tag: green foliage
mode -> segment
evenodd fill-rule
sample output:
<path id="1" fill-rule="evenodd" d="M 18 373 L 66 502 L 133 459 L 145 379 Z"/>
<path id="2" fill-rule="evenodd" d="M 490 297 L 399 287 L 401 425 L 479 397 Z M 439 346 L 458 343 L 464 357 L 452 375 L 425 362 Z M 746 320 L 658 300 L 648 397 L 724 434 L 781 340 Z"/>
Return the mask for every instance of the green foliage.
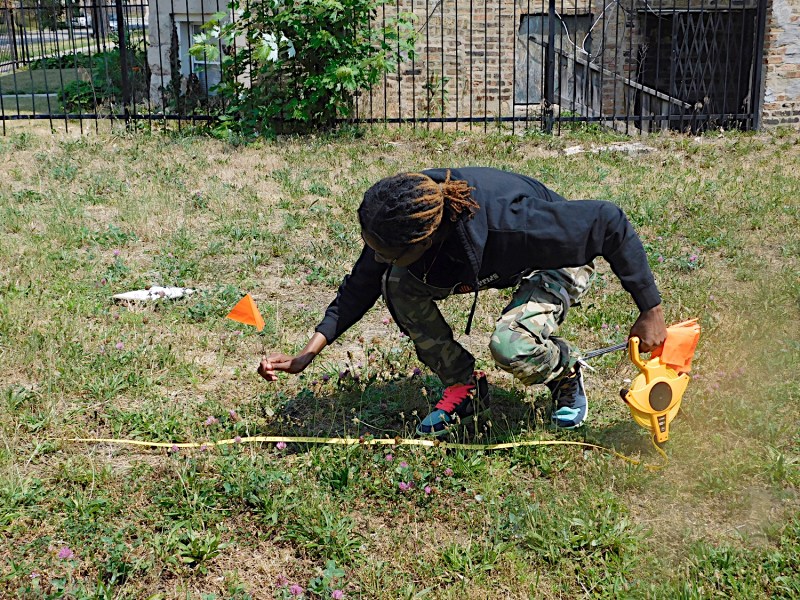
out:
<path id="1" fill-rule="evenodd" d="M 74 80 L 64 85 L 58 92 L 58 100 L 67 112 L 73 113 L 84 112 L 92 112 L 115 101 L 120 101 L 123 85 L 121 53 L 118 47 L 86 57 L 78 53 L 74 55 L 64 55 L 50 59 L 39 59 L 43 61 L 51 60 L 60 68 L 68 68 L 67 63 L 72 62 L 75 67 L 79 66 L 91 70 L 91 80 Z M 136 101 L 145 97 L 149 80 L 149 66 L 145 39 L 140 37 L 128 38 L 129 45 L 126 50 L 128 77 L 132 99 Z M 50 63 L 41 63 L 51 69 Z"/>
<path id="2" fill-rule="evenodd" d="M 748 550 L 725 545 L 715 545 L 700 541 L 691 546 L 688 558 L 688 575 L 651 588 L 647 597 L 660 598 L 680 598 L 686 600 L 701 600 L 707 598 L 762 598 L 791 599 L 800 597 L 800 520 L 795 518 L 784 527 L 779 539 L 777 548 Z"/>
<path id="3" fill-rule="evenodd" d="M 462 578 L 468 578 L 472 579 L 494 569 L 501 556 L 510 545 L 505 543 L 494 544 L 490 543 L 485 544 L 468 542 L 466 544 L 454 543 L 447 546 L 442 552 L 441 557 L 443 565 L 448 572 L 448 576 L 454 580 Z"/>
<path id="4" fill-rule="evenodd" d="M 47 57 L 38 58 L 31 62 L 29 68 L 33 70 L 36 69 L 63 69 L 92 68 L 93 60 L 96 60 L 96 55 L 93 57 L 87 54 L 80 52 L 66 53 L 60 55 Z"/>
<path id="5" fill-rule="evenodd" d="M 328 560 L 324 570 L 320 576 L 313 579 L 309 582 L 308 591 L 324 598 L 330 597 L 331 592 L 336 589 L 339 582 L 345 575 L 345 571 L 338 567 L 335 560 Z"/>
<path id="6" fill-rule="evenodd" d="M 91 230 L 85 225 L 81 227 L 81 234 L 84 241 L 94 243 L 104 248 L 115 247 L 120 247 L 128 243 L 137 241 L 137 237 L 134 233 L 124 230 L 113 224 L 109 224 L 105 230 Z"/>
<path id="7" fill-rule="evenodd" d="M 329 504 L 322 505 L 316 504 L 309 506 L 303 505 L 299 506 L 293 520 L 289 522 L 286 528 L 286 538 L 294 541 L 309 554 L 313 557 L 336 561 L 341 564 L 347 564 L 353 561 L 358 555 L 358 549 L 362 544 L 361 536 L 354 530 L 353 520 L 349 517 L 340 515 L 336 509 Z"/>
<path id="8" fill-rule="evenodd" d="M 75 114 L 78 113 L 85 113 L 93 110 L 97 105 L 98 101 L 94 86 L 91 81 L 75 80 L 64 85 L 58 92 L 57 97 L 66 112 Z"/>
<path id="9" fill-rule="evenodd" d="M 229 5 L 233 20 L 222 12 L 206 24 L 204 33 L 195 37 L 192 55 L 201 60 L 222 60 L 222 81 L 215 90 L 225 99 L 226 108 L 219 116 L 220 130 L 247 136 L 273 131 L 277 128 L 303 130 L 332 124 L 337 118 L 347 118 L 353 111 L 355 94 L 377 83 L 385 73 L 394 72 L 403 57 L 412 57 L 414 52 L 413 14 L 402 13 L 376 29 L 371 21 L 386 0 L 300 0 L 286 4 L 266 2 L 243 7 L 239 0 L 233 0 Z M 247 44 L 231 44 L 234 39 L 247 39 Z M 250 83 L 242 82 L 243 74 L 249 74 Z M 233 49 L 221 54 L 220 45 Z"/>

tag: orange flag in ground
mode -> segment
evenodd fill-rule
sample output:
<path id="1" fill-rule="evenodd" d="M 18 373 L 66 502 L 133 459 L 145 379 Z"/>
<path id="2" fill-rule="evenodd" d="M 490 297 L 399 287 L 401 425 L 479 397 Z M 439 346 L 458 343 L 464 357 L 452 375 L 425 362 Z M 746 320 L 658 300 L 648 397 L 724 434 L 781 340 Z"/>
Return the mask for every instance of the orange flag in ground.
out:
<path id="1" fill-rule="evenodd" d="M 651 357 L 660 356 L 662 362 L 681 373 L 688 373 L 691 369 L 691 362 L 700 337 L 701 328 L 695 318 L 667 327 L 667 337 L 665 342 L 662 346 L 651 353 Z"/>
<path id="2" fill-rule="evenodd" d="M 259 331 L 263 330 L 265 323 L 252 297 L 247 293 L 236 305 L 226 317 L 241 323 L 255 326 Z"/>

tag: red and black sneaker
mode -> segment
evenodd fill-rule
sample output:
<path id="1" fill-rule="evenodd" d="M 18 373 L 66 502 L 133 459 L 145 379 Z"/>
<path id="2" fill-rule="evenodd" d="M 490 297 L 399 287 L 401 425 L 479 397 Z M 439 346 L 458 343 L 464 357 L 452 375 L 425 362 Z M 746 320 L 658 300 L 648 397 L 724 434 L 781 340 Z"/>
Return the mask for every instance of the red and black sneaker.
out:
<path id="1" fill-rule="evenodd" d="M 453 385 L 445 388 L 442 398 L 435 406 L 435 410 L 422 420 L 416 430 L 418 435 L 441 436 L 448 432 L 449 427 L 460 420 L 473 414 L 490 399 L 487 379 L 485 373 L 476 370 L 468 383 Z"/>

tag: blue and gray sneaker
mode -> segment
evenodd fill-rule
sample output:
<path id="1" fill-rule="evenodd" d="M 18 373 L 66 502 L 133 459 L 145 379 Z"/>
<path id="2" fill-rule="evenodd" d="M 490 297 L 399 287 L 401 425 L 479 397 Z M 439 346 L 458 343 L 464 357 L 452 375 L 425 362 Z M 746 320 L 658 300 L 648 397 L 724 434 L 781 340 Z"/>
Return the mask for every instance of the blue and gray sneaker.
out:
<path id="1" fill-rule="evenodd" d="M 554 407 L 551 417 L 552 424 L 557 427 L 565 429 L 573 429 L 583 425 L 588 413 L 588 404 L 580 365 L 576 364 L 572 371 L 567 375 L 557 380 L 547 383 L 552 395 Z"/>

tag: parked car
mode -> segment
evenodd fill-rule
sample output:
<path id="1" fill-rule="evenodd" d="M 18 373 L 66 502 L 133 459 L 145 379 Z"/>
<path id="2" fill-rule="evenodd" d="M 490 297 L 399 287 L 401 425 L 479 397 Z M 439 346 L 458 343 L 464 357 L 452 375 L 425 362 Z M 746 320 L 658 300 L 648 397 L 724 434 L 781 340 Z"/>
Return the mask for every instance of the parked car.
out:
<path id="1" fill-rule="evenodd" d="M 91 21 L 87 16 L 83 15 L 79 15 L 72 18 L 71 22 L 73 28 L 87 28 L 91 25 Z"/>

